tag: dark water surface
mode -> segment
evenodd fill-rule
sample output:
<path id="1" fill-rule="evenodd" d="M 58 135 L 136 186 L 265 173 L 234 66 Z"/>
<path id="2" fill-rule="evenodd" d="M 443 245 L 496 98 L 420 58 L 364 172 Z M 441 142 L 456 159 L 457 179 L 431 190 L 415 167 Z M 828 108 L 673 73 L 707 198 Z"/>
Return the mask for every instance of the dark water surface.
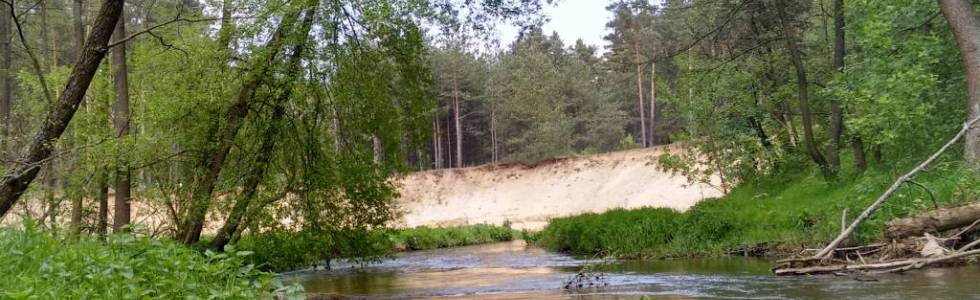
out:
<path id="1" fill-rule="evenodd" d="M 902 275 L 882 275 L 855 277 L 846 276 L 774 277 L 768 270 L 770 261 L 736 258 L 705 260 L 633 261 L 605 263 L 600 267 L 605 275 L 596 288 L 565 290 L 561 285 L 580 271 L 589 261 L 544 251 L 519 241 L 514 242 L 404 253 L 391 260 L 361 268 L 335 263 L 334 270 L 303 271 L 287 275 L 300 281 L 308 292 L 386 299 L 894 299 L 980 299 L 980 266 L 925 270 Z"/>

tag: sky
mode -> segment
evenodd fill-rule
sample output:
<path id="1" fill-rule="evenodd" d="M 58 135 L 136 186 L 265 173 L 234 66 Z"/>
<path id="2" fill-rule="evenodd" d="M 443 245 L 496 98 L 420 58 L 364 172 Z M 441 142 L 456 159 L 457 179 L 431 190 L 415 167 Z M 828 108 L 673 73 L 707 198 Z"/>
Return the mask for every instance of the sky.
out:
<path id="1" fill-rule="evenodd" d="M 596 46 L 602 52 L 604 43 L 603 36 L 607 34 L 606 23 L 612 18 L 612 14 L 605 9 L 610 0 L 562 0 L 555 4 L 545 6 L 544 12 L 551 20 L 542 27 L 545 35 L 549 35 L 556 30 L 566 45 L 573 45 L 577 39 L 581 39 L 590 45 Z M 498 31 L 502 45 L 506 45 L 515 39 L 518 33 L 517 27 L 509 26 L 499 26 Z"/>

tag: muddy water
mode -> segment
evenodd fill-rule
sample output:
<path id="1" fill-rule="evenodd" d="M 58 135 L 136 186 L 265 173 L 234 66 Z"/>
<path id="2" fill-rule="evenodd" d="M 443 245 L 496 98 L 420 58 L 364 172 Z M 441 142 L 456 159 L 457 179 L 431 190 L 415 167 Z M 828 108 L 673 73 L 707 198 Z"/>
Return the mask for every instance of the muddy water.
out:
<path id="1" fill-rule="evenodd" d="M 526 246 L 522 241 L 440 250 L 404 253 L 391 260 L 361 268 L 336 262 L 332 271 L 304 271 L 288 275 L 302 283 L 308 292 L 386 299 L 700 299 L 732 298 L 739 299 L 980 299 L 980 266 L 925 270 L 904 275 L 852 276 L 831 276 L 780 278 L 769 275 L 769 261 L 735 258 L 726 259 L 635 262 L 615 262 L 602 265 L 604 276 L 595 287 L 567 290 L 561 284 L 591 262 Z"/>

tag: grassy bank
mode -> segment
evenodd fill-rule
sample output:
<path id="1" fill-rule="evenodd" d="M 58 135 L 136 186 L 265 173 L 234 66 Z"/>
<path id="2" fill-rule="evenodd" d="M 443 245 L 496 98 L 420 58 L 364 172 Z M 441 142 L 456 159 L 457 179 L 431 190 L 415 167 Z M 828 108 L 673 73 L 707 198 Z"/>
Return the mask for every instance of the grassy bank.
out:
<path id="1" fill-rule="evenodd" d="M 105 241 L 87 237 L 72 238 L 55 236 L 28 224 L 22 229 L 0 229 L 0 269 L 0 299 L 251 299 L 272 299 L 277 292 L 301 292 L 299 286 L 284 286 L 273 274 L 259 271 L 243 263 L 248 252 L 202 253 L 172 242 L 123 235 L 111 236 Z"/>
<path id="2" fill-rule="evenodd" d="M 872 170 L 860 175 L 852 174 L 829 183 L 814 172 L 804 172 L 805 176 L 762 178 L 742 185 L 723 198 L 704 201 L 682 213 L 666 209 L 615 210 L 600 214 L 589 214 L 556 219 L 533 238 L 537 243 L 551 250 L 580 254 L 603 254 L 636 258 L 704 256 L 720 255 L 757 246 L 778 251 L 798 251 L 802 247 L 817 247 L 839 234 L 842 210 L 847 209 L 851 221 L 906 169 L 896 168 Z M 916 180 L 933 192 L 940 206 L 980 200 L 980 182 L 975 173 L 957 163 L 946 163 L 918 176 Z M 854 242 L 866 242 L 879 239 L 884 221 L 932 208 L 933 204 L 930 196 L 923 188 L 907 185 L 855 233 Z"/>
<path id="3" fill-rule="evenodd" d="M 408 229 L 396 230 L 391 236 L 391 240 L 393 244 L 393 248 L 397 250 L 423 250 L 461 246 L 508 241 L 518 238 L 521 234 L 506 226 L 481 225 L 483 224 L 454 227 L 420 227 Z"/>

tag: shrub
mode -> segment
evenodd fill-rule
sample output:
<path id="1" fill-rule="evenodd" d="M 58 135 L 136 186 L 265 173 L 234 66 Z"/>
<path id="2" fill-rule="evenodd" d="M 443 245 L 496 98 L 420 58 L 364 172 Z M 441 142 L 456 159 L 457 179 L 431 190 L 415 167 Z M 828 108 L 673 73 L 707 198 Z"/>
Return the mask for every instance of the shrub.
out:
<path id="1" fill-rule="evenodd" d="M 426 226 L 398 230 L 393 233 L 391 238 L 396 248 L 408 250 L 422 250 L 498 242 L 513 240 L 518 234 L 507 226 L 498 226 L 480 224 L 464 226 L 441 228 L 424 227 Z"/>

